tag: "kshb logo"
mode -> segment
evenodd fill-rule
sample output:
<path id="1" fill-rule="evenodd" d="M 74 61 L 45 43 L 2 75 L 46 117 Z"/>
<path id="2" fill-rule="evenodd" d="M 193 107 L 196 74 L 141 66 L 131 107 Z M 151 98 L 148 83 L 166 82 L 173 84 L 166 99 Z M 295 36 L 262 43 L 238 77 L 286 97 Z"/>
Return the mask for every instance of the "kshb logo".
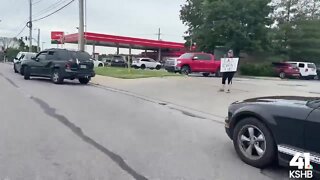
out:
<path id="1" fill-rule="evenodd" d="M 311 164 L 310 163 L 310 153 L 296 153 L 295 155 L 290 162 L 290 167 L 296 167 L 299 169 L 297 170 L 290 170 L 289 173 L 289 178 L 304 178 L 309 179 L 313 178 L 312 168 L 313 170 L 313 168 Z"/>

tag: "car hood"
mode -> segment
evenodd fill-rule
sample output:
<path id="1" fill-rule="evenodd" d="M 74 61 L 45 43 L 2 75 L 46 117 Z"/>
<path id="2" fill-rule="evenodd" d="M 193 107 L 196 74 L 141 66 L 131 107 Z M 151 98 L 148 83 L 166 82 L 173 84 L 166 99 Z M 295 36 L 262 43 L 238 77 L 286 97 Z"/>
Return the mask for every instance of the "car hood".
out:
<path id="1" fill-rule="evenodd" d="M 288 106 L 304 106 L 308 104 L 308 102 L 309 102 L 320 99 L 320 97 L 312 97 L 294 96 L 272 96 L 268 97 L 259 97 L 236 102 L 233 104 L 270 104 Z"/>

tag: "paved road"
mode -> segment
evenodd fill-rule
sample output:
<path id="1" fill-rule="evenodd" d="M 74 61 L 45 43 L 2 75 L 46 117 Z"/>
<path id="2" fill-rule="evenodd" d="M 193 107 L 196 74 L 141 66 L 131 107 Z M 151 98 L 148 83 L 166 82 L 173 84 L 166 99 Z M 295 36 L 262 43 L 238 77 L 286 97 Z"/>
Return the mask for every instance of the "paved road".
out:
<path id="1" fill-rule="evenodd" d="M 10 65 L 0 64 L 0 165 L 0 179 L 20 180 L 50 179 L 55 180 L 74 179 L 78 180 L 85 179 L 101 179 L 124 180 L 129 179 L 180 180 L 249 179 L 287 179 L 288 174 L 287 170 L 276 167 L 261 170 L 248 166 L 237 158 L 231 142 L 225 134 L 223 124 L 213 118 L 202 117 L 188 111 L 170 106 L 151 100 L 108 88 L 98 87 L 91 85 L 86 86 L 80 85 L 75 81 L 70 81 L 63 85 L 54 85 L 50 81 L 41 79 L 33 79 L 25 82 L 21 76 L 14 74 Z"/>

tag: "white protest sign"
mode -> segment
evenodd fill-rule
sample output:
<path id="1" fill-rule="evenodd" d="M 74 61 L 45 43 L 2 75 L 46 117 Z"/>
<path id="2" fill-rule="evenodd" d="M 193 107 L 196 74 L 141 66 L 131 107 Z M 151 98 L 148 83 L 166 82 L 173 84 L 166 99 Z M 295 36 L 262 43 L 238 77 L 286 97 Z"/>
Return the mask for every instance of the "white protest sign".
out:
<path id="1" fill-rule="evenodd" d="M 220 72 L 236 72 L 237 70 L 239 59 L 240 58 L 223 58 L 222 57 L 221 62 Z"/>

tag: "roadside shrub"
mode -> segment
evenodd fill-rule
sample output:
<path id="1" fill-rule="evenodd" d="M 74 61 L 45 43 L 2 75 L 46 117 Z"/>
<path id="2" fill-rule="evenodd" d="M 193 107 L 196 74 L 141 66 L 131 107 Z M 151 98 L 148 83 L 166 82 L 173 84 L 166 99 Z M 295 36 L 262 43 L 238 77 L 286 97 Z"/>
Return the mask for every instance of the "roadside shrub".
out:
<path id="1" fill-rule="evenodd" d="M 274 70 L 271 64 L 267 63 L 269 64 L 245 64 L 241 65 L 240 70 L 241 75 L 256 76 L 275 76 Z"/>

